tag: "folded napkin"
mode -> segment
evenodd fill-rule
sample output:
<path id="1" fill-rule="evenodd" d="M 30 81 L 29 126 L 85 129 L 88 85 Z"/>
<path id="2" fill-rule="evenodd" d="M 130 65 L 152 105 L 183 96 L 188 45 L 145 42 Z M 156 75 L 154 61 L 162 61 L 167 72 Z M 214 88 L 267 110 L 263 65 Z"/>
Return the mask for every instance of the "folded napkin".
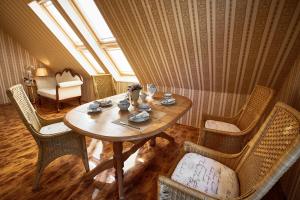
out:
<path id="1" fill-rule="evenodd" d="M 130 116 L 130 120 L 133 120 L 143 118 L 148 118 L 150 116 L 148 112 L 144 111 L 142 112 L 131 117 Z"/>

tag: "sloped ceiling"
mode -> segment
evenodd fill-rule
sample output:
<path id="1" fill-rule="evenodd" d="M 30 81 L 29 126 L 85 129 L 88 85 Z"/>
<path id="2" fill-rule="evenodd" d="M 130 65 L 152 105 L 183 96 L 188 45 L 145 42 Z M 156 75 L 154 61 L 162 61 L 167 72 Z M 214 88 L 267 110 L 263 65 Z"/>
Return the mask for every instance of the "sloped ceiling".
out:
<path id="1" fill-rule="evenodd" d="M 65 68 L 71 68 L 83 75 L 83 76 L 88 77 L 87 73 L 58 40 L 35 14 L 27 5 L 30 0 L 0 0 L 0 27 L 2 28 L 17 41 L 35 57 L 54 71 L 59 71 Z"/>
<path id="2" fill-rule="evenodd" d="M 97 4 L 134 69 L 139 80 L 143 83 L 154 83 L 160 86 L 227 93 L 249 94 L 256 83 L 276 88 L 280 86 L 283 79 L 288 73 L 300 50 L 300 0 L 266 0 L 262 1 L 256 0 L 170 0 L 96 0 Z"/>

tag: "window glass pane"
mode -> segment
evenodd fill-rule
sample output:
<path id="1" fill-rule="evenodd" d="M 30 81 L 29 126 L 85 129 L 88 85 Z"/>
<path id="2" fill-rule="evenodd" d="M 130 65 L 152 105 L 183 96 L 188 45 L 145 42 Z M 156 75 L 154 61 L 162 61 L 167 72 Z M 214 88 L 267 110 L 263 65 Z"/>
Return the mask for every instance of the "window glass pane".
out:
<path id="1" fill-rule="evenodd" d="M 75 1 L 83 15 L 87 18 L 86 19 L 93 30 L 97 36 L 103 42 L 114 41 L 115 39 L 113 35 L 105 21 L 99 10 L 94 1 L 95 0 L 77 0 Z"/>
<path id="2" fill-rule="evenodd" d="M 47 1 L 47 3 L 45 3 L 45 6 L 50 13 L 55 19 L 57 22 L 71 39 L 76 45 L 83 45 L 82 41 L 79 38 L 66 21 L 55 7 L 51 1 Z"/>
<path id="3" fill-rule="evenodd" d="M 104 73 L 103 69 L 102 69 L 98 63 L 92 55 L 88 50 L 83 50 L 83 53 L 88 60 L 94 67 L 99 73 Z"/>
<path id="4" fill-rule="evenodd" d="M 97 74 L 97 72 L 93 66 L 87 60 L 75 47 L 73 43 L 59 27 L 56 21 L 51 18 L 44 8 L 35 1 L 33 1 L 28 4 L 29 6 L 35 13 L 51 31 L 65 47 L 80 64 L 88 73 L 88 74 L 93 75 Z"/>
<path id="5" fill-rule="evenodd" d="M 118 49 L 108 49 L 107 51 L 110 56 L 118 69 L 122 74 L 134 75 L 134 73 L 127 59 L 121 50 L 122 49 L 116 48 Z"/>

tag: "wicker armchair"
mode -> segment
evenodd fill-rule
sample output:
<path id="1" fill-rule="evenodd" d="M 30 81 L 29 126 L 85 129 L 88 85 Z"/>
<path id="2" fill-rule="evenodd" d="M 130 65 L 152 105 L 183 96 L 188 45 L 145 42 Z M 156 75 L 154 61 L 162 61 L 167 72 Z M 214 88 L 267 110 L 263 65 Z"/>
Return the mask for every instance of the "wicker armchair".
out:
<path id="1" fill-rule="evenodd" d="M 175 181 L 170 178 L 173 174 L 179 160 L 188 153 L 192 152 L 210 159 L 217 161 L 234 171 L 237 178 L 237 186 L 239 189 L 238 196 L 232 199 L 261 199 L 279 179 L 300 157 L 300 113 L 292 108 L 282 103 L 277 103 L 265 122 L 261 127 L 258 132 L 247 144 L 239 154 L 226 154 L 201 146 L 189 142 L 185 142 L 183 151 L 174 165 L 170 170 L 167 176 L 160 176 L 158 182 L 158 199 L 207 199 L 217 199 L 204 193 L 186 186 Z"/>
<path id="2" fill-rule="evenodd" d="M 89 169 L 88 158 L 86 148 L 85 137 L 75 133 L 70 129 L 62 123 L 63 118 L 60 118 L 51 120 L 47 120 L 38 115 L 38 114 L 30 102 L 24 90 L 22 85 L 18 84 L 18 85 L 13 86 L 7 90 L 7 94 L 10 99 L 12 103 L 17 109 L 23 121 L 27 128 L 31 133 L 35 140 L 38 146 L 39 150 L 38 156 L 36 178 L 35 177 L 34 189 L 39 189 L 39 184 L 40 178 L 43 171 L 48 164 L 57 158 L 69 154 L 74 154 L 82 157 L 83 163 L 87 172 Z"/>
<path id="3" fill-rule="evenodd" d="M 207 115 L 204 114 L 202 117 L 201 127 L 202 133 L 199 137 L 200 141 L 197 143 L 212 149 L 226 153 L 236 153 L 240 151 L 251 138 L 253 135 L 254 130 L 267 107 L 274 95 L 274 90 L 269 88 L 257 85 L 252 92 L 249 99 L 236 116 L 232 117 L 223 117 Z M 230 126 L 234 126 L 237 130 L 233 130 L 230 128 L 219 128 L 219 130 L 213 129 L 207 126 L 208 121 L 219 123 L 225 123 Z"/>

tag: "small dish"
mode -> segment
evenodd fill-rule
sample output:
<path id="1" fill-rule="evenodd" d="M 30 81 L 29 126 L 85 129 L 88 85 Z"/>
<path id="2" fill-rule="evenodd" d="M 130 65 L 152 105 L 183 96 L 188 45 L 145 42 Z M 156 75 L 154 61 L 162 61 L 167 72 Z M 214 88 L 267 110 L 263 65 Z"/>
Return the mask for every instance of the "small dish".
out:
<path id="1" fill-rule="evenodd" d="M 150 117 L 149 113 L 148 113 L 145 111 L 142 112 L 137 114 L 132 114 L 128 116 L 128 121 L 138 123 L 144 122 L 150 119 Z"/>
<path id="2" fill-rule="evenodd" d="M 138 111 L 141 112 L 146 111 L 147 112 L 151 112 L 153 110 L 151 108 L 143 109 L 140 108 Z"/>
<path id="3" fill-rule="evenodd" d="M 102 100 L 98 101 L 95 101 L 95 103 L 99 104 L 100 107 L 105 107 L 112 106 L 112 100 Z"/>
<path id="4" fill-rule="evenodd" d="M 95 109 L 99 108 L 99 104 L 94 102 L 88 105 L 88 110 L 97 110 Z"/>
<path id="5" fill-rule="evenodd" d="M 161 104 L 164 105 L 172 105 L 176 103 L 176 100 L 173 98 L 168 98 L 170 99 L 165 99 L 161 100 Z"/>
<path id="6" fill-rule="evenodd" d="M 150 108 L 149 104 L 148 104 L 142 103 L 144 104 L 140 104 L 138 107 L 138 108 L 140 112 L 145 111 L 150 112 L 151 110 L 151 106 Z"/>
<path id="7" fill-rule="evenodd" d="M 99 107 L 95 109 L 88 108 L 87 112 L 90 113 L 97 113 L 102 111 L 101 107 Z"/>

